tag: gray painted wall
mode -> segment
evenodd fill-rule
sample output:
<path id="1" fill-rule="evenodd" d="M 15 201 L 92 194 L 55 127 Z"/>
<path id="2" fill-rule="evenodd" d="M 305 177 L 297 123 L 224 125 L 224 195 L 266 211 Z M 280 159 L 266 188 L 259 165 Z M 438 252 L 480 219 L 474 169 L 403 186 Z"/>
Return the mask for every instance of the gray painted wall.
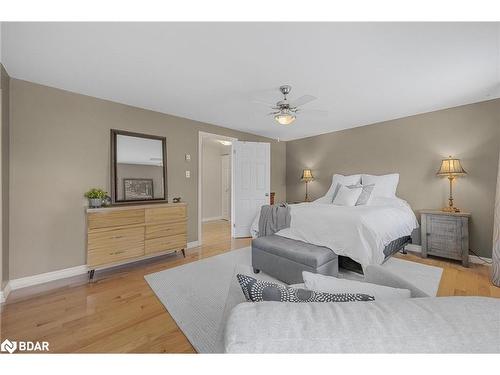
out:
<path id="1" fill-rule="evenodd" d="M 448 190 L 447 181 L 434 176 L 441 158 L 450 154 L 461 158 L 470 175 L 457 181 L 455 191 L 456 205 L 472 212 L 471 231 L 471 247 L 481 255 L 490 256 L 493 221 L 493 206 L 500 141 L 500 100 L 489 101 L 284 143 L 212 125 L 128 106 L 13 79 L 10 84 L 10 155 L 10 175 L 3 178 L 3 183 L 10 177 L 10 205 L 17 208 L 10 212 L 9 251 L 3 254 L 4 268 L 8 265 L 11 279 L 85 264 L 84 190 L 93 186 L 101 186 L 109 191 L 109 129 L 113 128 L 166 136 L 167 144 L 169 197 L 180 195 L 189 205 L 188 241 L 197 241 L 198 131 L 224 135 L 242 140 L 271 142 L 271 189 L 276 192 L 276 201 L 303 199 L 304 186 L 299 180 L 302 168 L 311 167 L 317 179 L 310 184 L 310 194 L 317 198 L 327 190 L 333 173 L 348 174 L 362 172 L 379 174 L 397 171 L 402 175 L 397 194 L 407 200 L 415 210 L 445 206 Z M 184 170 L 191 170 L 191 179 L 185 179 Z M 185 153 L 191 154 L 191 162 L 185 161 Z"/>
<path id="2" fill-rule="evenodd" d="M 1 127 L 1 153 L 1 208 L 1 237 L 0 272 L 0 289 L 3 289 L 3 287 L 9 279 L 9 163 L 9 157 L 10 107 L 10 78 L 1 63 L 0 66 L 0 73 L 1 107 Z"/>
<path id="3" fill-rule="evenodd" d="M 198 132 L 203 131 L 237 138 L 248 141 L 263 141 L 271 143 L 271 189 L 276 192 L 278 201 L 286 199 L 285 174 L 286 144 L 265 138 L 208 124 L 141 109 L 19 80 L 11 79 L 11 186 L 10 203 L 15 209 L 10 211 L 10 278 L 13 279 L 84 264 L 86 260 L 85 245 L 85 220 L 84 209 L 87 203 L 82 194 L 90 187 L 100 186 L 109 191 L 110 128 L 119 129 L 163 136 L 167 137 L 168 177 L 168 197 L 181 196 L 188 205 L 188 242 L 197 240 L 198 188 Z M 191 179 L 186 179 L 185 170 L 191 170 Z M 191 154 L 191 161 L 184 161 L 187 153 Z"/>
<path id="4" fill-rule="evenodd" d="M 500 136 L 500 99 L 498 99 L 385 122 L 293 141 L 287 143 L 287 200 L 304 199 L 304 184 L 299 181 L 302 169 L 306 167 L 311 168 L 316 180 L 309 184 L 309 192 L 314 199 L 327 192 L 333 173 L 348 174 L 362 173 L 381 174 L 396 172 L 400 173 L 400 181 L 397 193 L 399 197 L 407 200 L 416 211 L 426 208 L 440 208 L 447 204 L 448 190 L 448 180 L 435 176 L 442 158 L 451 155 L 461 158 L 468 175 L 454 183 L 455 205 L 472 213 L 471 226 L 471 249 L 482 256 L 490 257 L 492 249 L 493 216 Z"/>

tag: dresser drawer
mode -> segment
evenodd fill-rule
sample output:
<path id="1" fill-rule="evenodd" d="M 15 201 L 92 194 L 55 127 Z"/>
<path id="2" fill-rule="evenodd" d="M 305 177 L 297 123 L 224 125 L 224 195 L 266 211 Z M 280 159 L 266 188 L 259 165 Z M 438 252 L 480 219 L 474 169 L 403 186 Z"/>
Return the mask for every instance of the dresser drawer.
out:
<path id="1" fill-rule="evenodd" d="M 122 226 L 138 224 L 144 223 L 144 209 L 131 209 L 127 210 L 122 210 L 103 212 L 93 212 L 88 214 L 88 230 L 103 228 Z"/>
<path id="2" fill-rule="evenodd" d="M 187 238 L 186 234 L 181 234 L 165 237 L 147 239 L 145 242 L 145 253 L 147 254 L 169 250 L 186 248 L 187 242 Z"/>
<path id="3" fill-rule="evenodd" d="M 121 229 L 117 229 L 106 231 L 93 232 L 88 234 L 88 257 L 87 262 L 89 266 L 94 266 L 116 262 L 144 255 L 144 227 L 140 227 Z"/>
<path id="4" fill-rule="evenodd" d="M 171 221 L 177 221 L 186 218 L 186 206 L 182 205 L 180 206 L 163 207 L 153 208 L 149 208 L 145 209 L 145 220 L 146 224 L 152 224 L 163 223 Z"/>
<path id="5" fill-rule="evenodd" d="M 161 224 L 147 225 L 145 231 L 145 236 L 146 240 L 149 239 L 164 237 L 182 234 L 186 233 L 186 223 L 185 219 L 180 221 Z"/>

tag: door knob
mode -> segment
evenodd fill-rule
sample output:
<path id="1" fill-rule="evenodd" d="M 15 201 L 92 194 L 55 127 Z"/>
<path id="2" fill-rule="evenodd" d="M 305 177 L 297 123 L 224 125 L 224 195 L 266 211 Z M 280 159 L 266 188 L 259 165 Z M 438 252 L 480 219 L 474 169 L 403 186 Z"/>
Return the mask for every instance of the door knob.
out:
<path id="1" fill-rule="evenodd" d="M 269 193 L 265 193 L 266 198 L 268 195 L 269 197 Z"/>

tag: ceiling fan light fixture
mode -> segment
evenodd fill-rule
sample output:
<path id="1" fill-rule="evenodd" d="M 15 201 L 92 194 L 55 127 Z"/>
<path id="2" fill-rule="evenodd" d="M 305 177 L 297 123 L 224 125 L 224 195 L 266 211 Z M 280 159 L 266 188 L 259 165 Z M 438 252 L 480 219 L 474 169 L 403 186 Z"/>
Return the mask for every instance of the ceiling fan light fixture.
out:
<path id="1" fill-rule="evenodd" d="M 288 125 L 292 124 L 295 120 L 296 118 L 295 114 L 294 114 L 289 111 L 281 111 L 281 112 L 275 115 L 274 117 L 275 121 L 282 125 Z"/>

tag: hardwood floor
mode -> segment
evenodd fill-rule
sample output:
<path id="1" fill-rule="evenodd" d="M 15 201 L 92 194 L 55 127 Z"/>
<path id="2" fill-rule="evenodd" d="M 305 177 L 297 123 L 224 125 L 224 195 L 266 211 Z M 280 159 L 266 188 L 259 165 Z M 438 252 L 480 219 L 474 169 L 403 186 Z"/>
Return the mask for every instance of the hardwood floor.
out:
<path id="1" fill-rule="evenodd" d="M 222 221 L 204 223 L 203 228 L 203 246 L 188 250 L 186 259 L 179 254 L 97 273 L 95 283 L 88 283 L 86 277 L 79 277 L 51 283 L 38 287 L 12 292 L 0 313 L 0 339 L 8 338 L 12 340 L 49 341 L 51 353 L 87 352 L 102 353 L 134 352 L 139 353 L 194 353 L 193 348 L 144 280 L 145 275 L 250 245 L 250 239 L 231 239 L 229 223 Z M 489 281 L 489 267 L 472 263 L 471 268 L 464 268 L 458 263 L 435 259 L 422 259 L 416 254 L 397 255 L 397 257 L 444 268 L 438 295 L 476 295 L 500 297 L 500 288 L 494 287 Z"/>

